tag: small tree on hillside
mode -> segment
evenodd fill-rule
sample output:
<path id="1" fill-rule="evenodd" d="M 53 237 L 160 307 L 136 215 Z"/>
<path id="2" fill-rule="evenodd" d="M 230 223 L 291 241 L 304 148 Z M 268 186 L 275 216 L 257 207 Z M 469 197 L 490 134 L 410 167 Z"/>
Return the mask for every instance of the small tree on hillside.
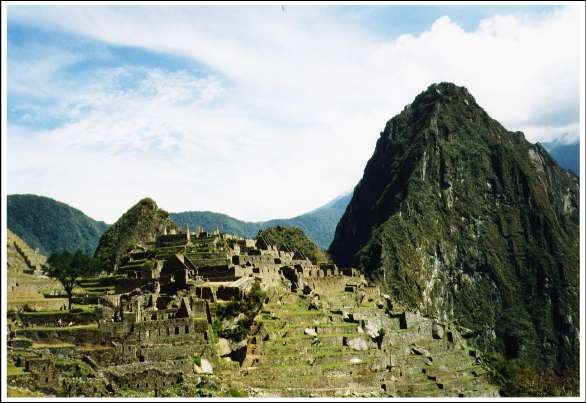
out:
<path id="1" fill-rule="evenodd" d="M 68 300 L 68 309 L 71 310 L 73 291 L 79 280 L 84 276 L 90 275 L 96 271 L 97 267 L 96 260 L 92 257 L 84 254 L 79 250 L 73 254 L 66 251 L 52 254 L 48 259 L 43 269 L 48 276 L 57 280 L 61 283 L 66 293 Z"/>

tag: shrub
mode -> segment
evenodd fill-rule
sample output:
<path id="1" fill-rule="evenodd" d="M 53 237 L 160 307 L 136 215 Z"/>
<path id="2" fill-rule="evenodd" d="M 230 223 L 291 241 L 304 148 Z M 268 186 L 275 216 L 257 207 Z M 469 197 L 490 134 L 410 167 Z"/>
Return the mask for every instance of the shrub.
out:
<path id="1" fill-rule="evenodd" d="M 229 396 L 234 397 L 246 397 L 249 395 L 244 391 L 242 391 L 234 388 L 230 388 L 228 392 Z"/>
<path id="2" fill-rule="evenodd" d="M 507 397 L 518 397 L 525 396 L 530 397 L 567 396 L 578 396 L 579 392 L 579 373 L 576 371 L 567 371 L 557 374 L 550 370 L 549 371 L 541 370 L 535 365 L 525 360 L 516 358 L 514 359 L 507 358 L 499 353 L 488 353 L 483 355 L 484 364 L 488 367 L 492 382 L 500 386 L 500 395 Z"/>
<path id="3" fill-rule="evenodd" d="M 218 305 L 216 309 L 216 315 L 217 319 L 212 323 L 212 329 L 215 334 L 220 337 L 236 340 L 241 340 L 247 336 L 255 316 L 259 312 L 266 297 L 266 293 L 263 291 L 258 283 L 254 283 L 251 289 L 242 300 L 231 301 L 224 305 Z M 236 317 L 242 313 L 245 317 L 240 319 L 234 328 L 223 330 L 221 320 Z"/>

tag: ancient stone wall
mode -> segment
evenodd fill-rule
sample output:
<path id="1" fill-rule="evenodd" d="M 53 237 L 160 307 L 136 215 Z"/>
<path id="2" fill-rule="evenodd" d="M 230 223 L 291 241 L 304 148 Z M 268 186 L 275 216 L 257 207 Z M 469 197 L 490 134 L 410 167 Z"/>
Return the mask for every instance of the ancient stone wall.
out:
<path id="1" fill-rule="evenodd" d="M 242 291 L 239 287 L 231 286 L 221 286 L 216 289 L 216 296 L 217 300 L 228 301 L 236 300 L 241 299 L 243 295 Z"/>
<path id="2" fill-rule="evenodd" d="M 201 276 L 204 280 L 209 281 L 232 281 L 236 280 L 235 267 L 233 266 L 221 265 L 223 266 L 217 266 L 201 267 L 197 269 L 197 275 Z"/>
<path id="3" fill-rule="evenodd" d="M 41 387 L 48 386 L 52 386 L 58 382 L 58 377 L 56 373 L 54 361 L 50 358 L 26 358 L 25 365 L 25 370 L 35 375 L 35 381 L 36 385 Z"/>
<path id="4" fill-rule="evenodd" d="M 99 329 L 113 340 L 123 340 L 141 342 L 164 342 L 171 343 L 183 340 L 198 340 L 200 334 L 205 334 L 207 338 L 208 323 L 207 319 L 175 318 L 165 320 L 151 320 L 133 323 L 128 321 L 114 322 L 102 321 Z"/>
<path id="5" fill-rule="evenodd" d="M 204 334 L 200 334 L 199 338 L 192 339 L 188 342 L 183 342 L 176 344 L 133 344 L 125 343 L 117 344 L 115 348 L 116 354 L 115 362 L 118 364 L 125 364 L 137 362 L 155 362 L 166 361 L 170 359 L 180 359 L 196 355 L 202 355 L 210 352 L 210 345 L 204 336 Z"/>
<path id="6" fill-rule="evenodd" d="M 157 238 L 156 243 L 157 247 L 161 247 L 176 246 L 185 245 L 188 241 L 188 235 L 185 233 L 181 233 L 177 234 L 173 234 L 161 235 Z"/>
<path id="7" fill-rule="evenodd" d="M 245 265 L 261 266 L 264 265 L 272 265 L 282 261 L 278 256 L 270 254 L 264 255 L 238 255 L 233 257 L 232 262 L 235 264 L 244 266 Z"/>
<path id="8" fill-rule="evenodd" d="M 347 280 L 347 277 L 343 276 L 330 276 L 328 277 L 314 277 L 304 278 L 304 281 L 315 291 L 319 294 L 332 294 L 336 293 L 343 292 L 345 288 Z"/>
<path id="9" fill-rule="evenodd" d="M 79 344 L 103 344 L 106 340 L 105 336 L 97 327 L 89 326 L 77 326 L 75 327 L 53 328 L 43 329 L 45 328 L 30 328 L 18 329 L 16 332 L 17 336 L 28 338 L 34 341 L 37 341 L 45 343 L 55 341 L 59 341 L 64 343 Z"/>

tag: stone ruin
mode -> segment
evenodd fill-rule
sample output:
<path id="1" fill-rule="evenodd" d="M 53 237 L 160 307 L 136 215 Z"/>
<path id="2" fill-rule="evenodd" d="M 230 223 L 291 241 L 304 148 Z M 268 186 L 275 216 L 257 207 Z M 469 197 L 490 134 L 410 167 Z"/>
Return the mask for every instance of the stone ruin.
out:
<path id="1" fill-rule="evenodd" d="M 162 390 L 193 384 L 196 378 L 217 373 L 226 381 L 266 391 L 268 396 L 300 396 L 302 386 L 317 396 L 346 396 L 349 388 L 362 396 L 422 395 L 425 391 L 462 395 L 461 378 L 449 389 L 450 375 L 443 364 L 437 370 L 431 360 L 467 367 L 471 365 L 465 343 L 454 326 L 429 320 L 399 309 L 355 268 L 339 268 L 333 264 L 314 264 L 299 251 L 278 248 L 264 239 L 254 240 L 199 228 L 193 233 L 186 227 L 183 232 L 164 233 L 147 245 L 130 250 L 117 267 L 109 291 L 98 296 L 97 325 L 80 325 L 78 329 L 56 329 L 53 338 L 72 344 L 74 348 L 31 349 L 30 341 L 21 337 L 13 338 L 9 352 L 14 366 L 25 370 L 26 376 L 11 379 L 11 384 L 68 396 L 116 396 L 137 393 L 159 396 Z M 245 298 L 257 283 L 268 295 L 250 328 L 250 334 L 240 341 L 218 338 L 213 329 L 215 308 Z M 52 332 L 29 330 L 18 334 L 38 341 Z M 494 394 L 492 389 L 471 375 L 481 394 Z M 304 384 L 291 389 L 290 380 L 303 376 Z M 55 353 L 66 358 L 68 367 L 51 358 Z M 413 385 L 404 382 L 414 378 L 423 373 L 423 380 Z M 365 385 L 353 385 L 361 379 Z"/>

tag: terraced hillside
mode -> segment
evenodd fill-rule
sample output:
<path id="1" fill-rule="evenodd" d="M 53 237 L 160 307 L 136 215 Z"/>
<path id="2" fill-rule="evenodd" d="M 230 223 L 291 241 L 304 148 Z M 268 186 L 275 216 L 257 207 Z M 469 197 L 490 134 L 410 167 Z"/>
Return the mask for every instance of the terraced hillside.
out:
<path id="1" fill-rule="evenodd" d="M 409 396 L 498 396 L 498 388 L 489 383 L 485 369 L 480 364 L 479 353 L 470 347 L 454 325 L 435 323 L 431 320 L 408 312 L 390 309 L 374 299 L 357 304 L 354 292 L 344 292 L 323 301 L 323 309 L 309 309 L 309 299 L 290 294 L 282 300 L 265 304 L 253 327 L 253 335 L 249 336 L 247 357 L 238 375 L 223 374 L 237 387 L 249 391 L 250 395 L 291 397 L 295 396 L 320 397 L 369 396 L 374 397 Z"/>
<path id="2" fill-rule="evenodd" d="M 48 395 L 78 397 L 193 397 L 198 396 L 315 397 L 451 397 L 498 396 L 499 388 L 490 383 L 489 373 L 483 366 L 483 355 L 469 346 L 471 332 L 448 322 L 442 322 L 407 311 L 355 268 L 341 268 L 329 263 L 317 265 L 293 252 L 281 250 L 263 239 L 243 239 L 227 234 L 198 232 L 158 235 L 150 250 L 136 249 L 123 256 L 115 273 L 82 279 L 74 291 L 73 310 L 35 305 L 34 309 L 14 310 L 9 313 L 8 383 L 12 396 L 40 392 Z M 60 300 L 58 292 L 42 295 L 42 301 Z"/>
<path id="3" fill-rule="evenodd" d="M 27 270 L 32 271 L 39 268 L 46 261 L 46 257 L 35 251 L 24 241 L 8 228 L 7 231 L 7 268 L 19 271 L 23 271 Z"/>
<path id="4" fill-rule="evenodd" d="M 13 310 L 21 308 L 26 305 L 30 307 L 49 308 L 55 308 L 63 305 L 63 300 L 59 299 L 47 300 L 43 294 L 52 292 L 60 288 L 59 283 L 40 274 L 40 269 L 46 260 L 46 257 L 33 251 L 30 246 L 10 230 L 7 230 L 7 264 L 8 274 L 7 278 L 8 282 L 8 309 Z"/>

